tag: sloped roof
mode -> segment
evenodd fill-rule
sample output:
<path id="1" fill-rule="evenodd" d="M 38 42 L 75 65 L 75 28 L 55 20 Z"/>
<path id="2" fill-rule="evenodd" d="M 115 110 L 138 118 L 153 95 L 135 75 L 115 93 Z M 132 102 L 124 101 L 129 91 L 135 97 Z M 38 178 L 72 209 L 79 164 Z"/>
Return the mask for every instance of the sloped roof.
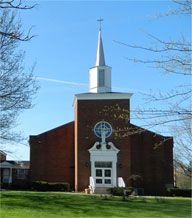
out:
<path id="1" fill-rule="evenodd" d="M 37 137 L 44 134 L 48 133 L 52 131 L 54 131 L 60 128 L 64 128 L 66 126 L 74 123 L 74 121 L 73 121 L 66 123 L 60 126 L 54 128 L 41 133 L 37 135 L 30 135 L 30 137 Z"/>
<path id="2" fill-rule="evenodd" d="M 0 168 L 15 168 L 19 169 L 17 168 L 24 169 L 29 169 L 30 165 L 30 161 L 19 161 L 11 160 L 7 160 L 0 163 Z"/>
<path id="3" fill-rule="evenodd" d="M 160 137 L 165 138 L 173 138 L 170 136 L 164 136 L 158 133 L 152 131 L 144 128 L 142 127 L 140 127 L 134 124 L 130 123 L 131 128 L 133 129 L 133 134 L 135 130 L 135 134 L 138 133 L 147 132 Z"/>

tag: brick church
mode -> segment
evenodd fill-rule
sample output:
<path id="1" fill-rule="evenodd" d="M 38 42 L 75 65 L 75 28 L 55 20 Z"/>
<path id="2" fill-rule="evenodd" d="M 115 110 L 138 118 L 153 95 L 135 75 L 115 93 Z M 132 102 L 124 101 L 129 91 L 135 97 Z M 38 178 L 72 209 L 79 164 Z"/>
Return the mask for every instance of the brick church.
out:
<path id="1" fill-rule="evenodd" d="M 173 138 L 163 136 L 137 126 L 130 123 L 130 103 L 131 93 L 126 93 L 112 92 L 111 87 L 111 68 L 105 64 L 105 60 L 101 32 L 99 31 L 95 66 L 89 69 L 89 93 L 75 94 L 73 103 L 74 111 L 74 121 L 55 128 L 35 136 L 30 136 L 30 141 L 31 181 L 65 182 L 70 184 L 72 190 L 79 191 L 83 191 L 89 187 L 96 193 L 100 191 L 100 193 L 110 187 L 134 187 L 143 190 L 145 195 L 160 195 L 164 193 L 166 188 L 173 185 Z"/>

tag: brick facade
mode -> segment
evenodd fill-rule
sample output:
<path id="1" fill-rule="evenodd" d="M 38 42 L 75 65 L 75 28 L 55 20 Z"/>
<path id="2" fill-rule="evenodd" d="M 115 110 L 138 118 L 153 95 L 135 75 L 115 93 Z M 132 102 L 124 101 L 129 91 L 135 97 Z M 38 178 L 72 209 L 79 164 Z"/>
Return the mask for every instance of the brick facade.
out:
<path id="1" fill-rule="evenodd" d="M 116 147 L 120 150 L 117 157 L 117 177 L 122 177 L 128 186 L 132 185 L 144 188 L 145 194 L 163 194 L 166 184 L 173 184 L 173 139 L 164 137 L 130 124 L 130 104 L 129 99 L 121 99 L 107 100 L 77 100 L 74 105 L 75 115 L 75 121 L 36 136 L 30 136 L 31 160 L 31 180 L 36 181 L 68 182 L 77 191 L 82 191 L 89 186 L 89 178 L 91 174 L 90 155 L 88 151 L 96 141 L 101 141 L 94 134 L 93 128 L 97 122 L 104 120 L 110 123 L 113 128 L 113 134 L 106 141 L 113 142 Z M 139 184 L 132 178 L 135 174 L 140 177 Z M 138 130 L 137 133 L 128 134 L 129 128 Z M 155 146 L 159 141 L 162 145 Z"/>
<path id="2" fill-rule="evenodd" d="M 64 125 L 49 131 L 41 134 L 37 136 L 30 136 L 30 150 L 31 172 L 31 181 L 38 181 L 61 182 L 65 182 L 70 183 L 73 187 L 74 181 L 74 122 L 71 122 Z"/>
<path id="3" fill-rule="evenodd" d="M 75 115 L 75 132 L 77 133 L 75 141 L 76 162 L 75 163 L 75 187 L 78 191 L 82 190 L 89 185 L 90 167 L 90 155 L 88 151 L 93 145 L 97 141 L 101 141 L 94 134 L 93 130 L 96 123 L 102 120 L 109 122 L 113 126 L 111 127 L 122 128 L 128 125 L 129 121 L 129 100 L 79 100 L 76 102 Z M 125 167 L 120 169 L 120 173 L 125 172 L 130 173 L 130 160 L 129 162 L 130 156 L 130 151 L 129 153 L 130 148 L 128 140 L 123 140 L 119 137 L 120 138 L 115 138 L 114 134 L 106 140 L 114 143 L 118 149 L 124 149 L 119 151 L 126 157 L 122 161 Z M 124 110 L 125 119 L 122 119 L 120 116 L 123 112 L 120 110 Z M 124 164 L 125 161 L 128 164 Z M 126 155 L 124 152 L 126 151 Z"/>
<path id="4" fill-rule="evenodd" d="M 76 134 L 75 145 L 76 158 L 75 163 L 75 187 L 77 191 L 81 191 L 89 185 L 90 167 L 90 156 L 88 150 L 95 142 L 101 139 L 96 138 L 93 131 L 94 125 L 99 121 L 104 120 L 110 123 L 114 130 L 113 134 L 106 140 L 113 142 L 115 146 L 119 149 L 117 167 L 117 177 L 122 177 L 128 186 L 132 186 L 131 175 L 137 175 L 141 176 L 141 182 L 140 186 L 144 187 L 145 193 L 152 194 L 155 192 L 160 195 L 164 190 L 166 184 L 173 184 L 173 156 L 172 152 L 173 144 L 172 138 L 167 138 L 135 126 L 129 123 L 130 113 L 130 104 L 128 99 L 122 99 L 116 100 L 78 100 L 75 107 L 75 130 Z M 128 135 L 129 128 L 137 128 L 139 133 Z M 165 142 L 161 145 L 157 142 Z M 156 149 L 155 144 L 159 144 Z"/>

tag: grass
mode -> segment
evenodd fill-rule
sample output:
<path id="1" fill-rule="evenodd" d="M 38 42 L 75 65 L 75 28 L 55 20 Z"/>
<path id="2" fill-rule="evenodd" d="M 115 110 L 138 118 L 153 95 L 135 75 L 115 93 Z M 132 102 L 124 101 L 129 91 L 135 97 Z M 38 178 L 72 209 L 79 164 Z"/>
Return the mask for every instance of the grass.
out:
<path id="1" fill-rule="evenodd" d="M 121 197 L 114 197 L 94 195 L 89 195 L 73 193 L 51 192 L 30 192 L 8 191 L 3 191 L 1 194 L 1 200 L 0 217 L 5 218 L 64 218 L 73 217 L 77 218 L 82 217 L 113 217 L 144 218 L 184 218 L 191 217 L 190 207 L 191 203 L 191 198 L 163 197 L 143 197 L 135 198 L 123 201 Z"/>

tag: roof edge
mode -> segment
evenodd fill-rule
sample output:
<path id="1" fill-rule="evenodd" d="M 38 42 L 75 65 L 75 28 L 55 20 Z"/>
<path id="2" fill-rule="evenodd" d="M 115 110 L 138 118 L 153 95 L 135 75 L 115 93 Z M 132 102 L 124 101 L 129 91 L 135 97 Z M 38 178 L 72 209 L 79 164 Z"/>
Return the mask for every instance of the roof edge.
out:
<path id="1" fill-rule="evenodd" d="M 31 135 L 28 137 L 38 137 L 43 134 L 45 134 L 52 131 L 56 130 L 63 127 L 67 125 L 69 125 L 73 123 L 74 123 L 74 121 L 70 121 L 70 122 L 64 124 L 54 128 L 41 133 L 37 135 Z"/>

